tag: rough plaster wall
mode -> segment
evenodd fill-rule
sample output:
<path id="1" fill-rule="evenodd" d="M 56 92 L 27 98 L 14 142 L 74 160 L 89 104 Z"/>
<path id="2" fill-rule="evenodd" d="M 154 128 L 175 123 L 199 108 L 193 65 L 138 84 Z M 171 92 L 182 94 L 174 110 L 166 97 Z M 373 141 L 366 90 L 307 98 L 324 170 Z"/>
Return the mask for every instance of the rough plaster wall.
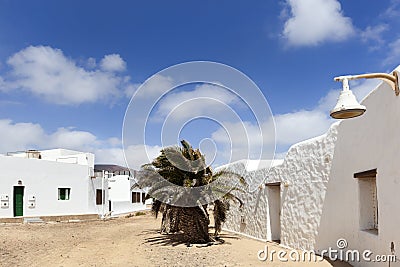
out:
<path id="1" fill-rule="evenodd" d="M 224 227 L 226 229 L 246 234 L 261 239 L 267 240 L 267 221 L 268 207 L 265 189 L 259 189 L 252 193 L 241 193 L 233 192 L 240 197 L 239 198 L 243 200 L 244 204 L 241 209 L 235 204 L 231 206 Z M 245 168 L 244 162 L 236 162 L 226 167 L 228 170 L 239 173 L 243 172 Z M 255 172 L 250 172 L 245 175 L 246 181 L 250 181 L 253 177 Z"/>
<path id="2" fill-rule="evenodd" d="M 367 107 L 366 113 L 361 117 L 343 121 L 338 128 L 339 135 L 337 139 L 323 211 L 319 228 L 320 232 L 315 247 L 316 251 L 329 248 L 338 248 L 336 243 L 339 238 L 345 238 L 348 244 L 347 250 L 357 250 L 361 253 L 366 250 L 372 251 L 374 255 L 392 255 L 391 242 L 394 246 L 394 253 L 398 262 L 386 263 L 360 261 L 350 263 L 354 266 L 400 266 L 400 233 L 399 229 L 400 219 L 399 205 L 400 201 L 400 170 L 399 166 L 400 152 L 400 96 L 395 96 L 388 83 L 382 83 L 365 98 L 361 103 Z M 373 234 L 362 229 L 361 207 L 366 204 L 360 198 L 360 190 L 359 179 L 354 178 L 355 173 L 377 168 L 376 184 L 377 189 L 379 229 L 377 233 Z"/>
<path id="3" fill-rule="evenodd" d="M 281 185 L 281 201 L 282 205 L 281 216 L 281 243 L 287 246 L 300 249 L 313 249 L 318 231 L 325 196 L 326 188 L 330 173 L 331 161 L 333 157 L 334 147 L 337 135 L 337 124 L 334 124 L 327 134 L 295 145 L 288 153 L 283 164 L 279 168 L 272 169 L 267 181 L 272 180 L 278 180 L 289 183 L 287 187 Z"/>
<path id="4" fill-rule="evenodd" d="M 246 173 L 246 180 L 251 180 L 252 176 L 263 177 L 267 183 L 281 182 L 281 244 L 300 249 L 313 249 L 321 215 L 331 163 L 333 157 L 334 147 L 337 135 L 337 123 L 334 123 L 326 134 L 294 145 L 289 151 L 281 165 L 252 172 Z M 245 204 L 241 212 L 237 206 L 232 206 L 226 222 L 224 228 L 262 239 L 271 240 L 268 195 L 266 188 L 263 184 L 256 191 L 240 195 Z M 241 162 L 227 167 L 232 171 L 241 171 L 244 166 Z M 285 182 L 289 186 L 284 186 Z"/>

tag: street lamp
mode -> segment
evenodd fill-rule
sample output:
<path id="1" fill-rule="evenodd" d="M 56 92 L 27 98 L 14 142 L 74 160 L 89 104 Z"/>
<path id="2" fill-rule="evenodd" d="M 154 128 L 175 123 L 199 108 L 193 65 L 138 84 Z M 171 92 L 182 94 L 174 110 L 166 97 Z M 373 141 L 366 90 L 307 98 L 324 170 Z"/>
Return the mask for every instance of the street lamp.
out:
<path id="1" fill-rule="evenodd" d="M 350 75 L 335 77 L 334 80 L 342 82 L 343 86 L 343 90 L 341 92 L 336 105 L 330 114 L 331 117 L 337 119 L 346 119 L 356 117 L 362 115 L 366 111 L 366 107 L 360 104 L 359 104 L 351 90 L 349 88 L 349 80 L 360 79 L 364 78 L 367 79 L 377 78 L 381 79 L 386 82 L 391 86 L 394 91 L 396 96 L 398 96 L 400 92 L 399 89 L 398 75 L 395 70 L 392 74 L 380 73 L 376 73 L 356 75 Z"/>

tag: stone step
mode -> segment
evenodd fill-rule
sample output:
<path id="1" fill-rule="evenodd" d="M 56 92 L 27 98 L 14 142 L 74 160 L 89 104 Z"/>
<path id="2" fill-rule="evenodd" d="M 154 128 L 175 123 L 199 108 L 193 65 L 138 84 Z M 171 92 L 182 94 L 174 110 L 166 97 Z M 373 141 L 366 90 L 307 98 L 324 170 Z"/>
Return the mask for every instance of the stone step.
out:
<path id="1" fill-rule="evenodd" d="M 41 218 L 37 217 L 33 217 L 29 218 L 24 218 L 24 223 L 45 223 Z"/>

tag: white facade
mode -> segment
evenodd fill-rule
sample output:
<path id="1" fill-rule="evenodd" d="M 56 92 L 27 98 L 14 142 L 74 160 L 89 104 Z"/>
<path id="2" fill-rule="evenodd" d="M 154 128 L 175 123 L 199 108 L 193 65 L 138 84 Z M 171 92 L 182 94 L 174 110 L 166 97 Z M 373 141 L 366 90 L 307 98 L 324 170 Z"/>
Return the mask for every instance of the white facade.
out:
<path id="1" fill-rule="evenodd" d="M 321 251 L 328 248 L 337 249 L 337 241 L 342 238 L 346 239 L 348 245 L 345 250 L 371 251 L 374 255 L 396 255 L 399 262 L 392 262 L 390 266 L 400 266 L 400 214 L 399 210 L 400 196 L 400 169 L 396 161 L 400 158 L 400 96 L 396 96 L 388 84 L 382 83 L 361 102 L 368 108 L 362 117 L 336 122 L 325 135 L 299 143 L 291 147 L 281 165 L 272 168 L 269 172 L 265 169 L 247 173 L 246 179 L 265 179 L 265 184 L 256 191 L 242 195 L 245 205 L 241 210 L 233 205 L 225 225 L 226 229 L 266 240 L 280 240 L 281 244 L 292 248 Z M 361 261 L 350 262 L 355 266 L 382 266 L 382 263 Z M 234 170 L 241 170 L 245 167 L 241 162 L 228 166 Z"/>
<path id="2" fill-rule="evenodd" d="M 97 190 L 107 189 L 107 183 L 102 183 L 101 178 L 97 178 L 93 177 L 93 169 L 94 155 L 89 153 L 85 153 L 68 150 L 57 149 L 55 150 L 34 151 L 34 158 L 31 152 L 14 153 L 9 156 L 0 156 L 0 166 L 2 166 L 0 174 L 0 218 L 46 216 L 74 215 L 93 214 L 101 214 L 103 209 L 102 205 L 96 204 L 96 196 Z M 107 190 L 104 190 L 104 199 L 107 199 Z"/>
<path id="3" fill-rule="evenodd" d="M 148 209 L 146 204 L 149 204 L 149 201 L 145 201 L 145 192 L 136 186 L 136 182 L 132 176 L 126 175 L 115 175 L 108 178 L 109 192 L 110 207 L 111 215 L 116 215 L 125 214 L 133 212 L 140 211 Z"/>
<path id="4" fill-rule="evenodd" d="M 93 169 L 94 163 L 94 154 L 76 151 L 65 149 L 51 149 L 49 150 L 43 150 L 39 151 L 35 150 L 31 150 L 20 152 L 8 153 L 9 155 L 14 157 L 43 159 L 44 160 L 61 162 L 66 163 L 70 163 L 82 165 L 89 166 Z"/>

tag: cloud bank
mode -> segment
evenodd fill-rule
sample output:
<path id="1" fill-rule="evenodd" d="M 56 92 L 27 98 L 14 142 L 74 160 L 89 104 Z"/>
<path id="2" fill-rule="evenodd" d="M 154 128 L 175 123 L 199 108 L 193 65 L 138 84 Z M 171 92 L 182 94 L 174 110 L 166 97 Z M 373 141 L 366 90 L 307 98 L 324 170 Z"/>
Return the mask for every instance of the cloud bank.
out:
<path id="1" fill-rule="evenodd" d="M 93 59 L 88 60 L 89 67 L 80 66 L 77 62 L 70 58 L 66 57 L 61 50 L 47 46 L 30 46 L 12 55 L 7 61 L 7 64 L 10 69 L 3 77 L 0 77 L 0 91 L 8 92 L 16 90 L 28 92 L 52 104 L 71 105 L 78 105 L 84 103 L 94 103 L 99 101 L 106 102 L 113 102 L 113 99 L 120 97 L 126 89 L 131 85 L 129 76 L 125 76 L 119 73 L 126 69 L 126 63 L 118 54 L 104 55 L 98 67 Z"/>

